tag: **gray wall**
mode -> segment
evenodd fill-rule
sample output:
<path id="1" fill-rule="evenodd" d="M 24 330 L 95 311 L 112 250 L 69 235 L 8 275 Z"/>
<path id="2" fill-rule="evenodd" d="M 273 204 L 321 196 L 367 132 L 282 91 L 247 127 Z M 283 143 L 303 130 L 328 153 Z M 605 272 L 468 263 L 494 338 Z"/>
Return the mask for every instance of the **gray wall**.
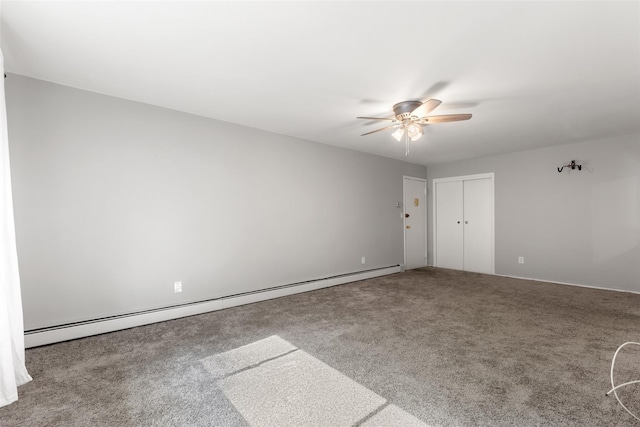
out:
<path id="1" fill-rule="evenodd" d="M 8 75 L 6 85 L 17 238 L 26 330 L 218 297 L 346 273 L 403 263 L 403 221 L 395 202 L 402 200 L 403 174 L 426 178 L 426 167 L 324 145 L 44 82 L 17 75 Z M 183 293 L 173 293 L 173 281 L 183 281 Z M 366 256 L 367 264 L 361 266 L 361 256 Z"/>
<path id="2" fill-rule="evenodd" d="M 640 291 L 640 134 L 605 140 L 579 143 L 538 150 L 428 166 L 429 206 L 432 201 L 433 179 L 438 178 L 489 172 L 495 172 L 495 222 L 496 274 L 533 278 L 621 290 Z M 573 160 L 583 165 L 582 171 L 575 170 L 558 173 L 556 168 Z M 433 260 L 432 222 L 429 220 L 429 263 Z M 525 257 L 525 264 L 517 264 L 518 255 Z"/>

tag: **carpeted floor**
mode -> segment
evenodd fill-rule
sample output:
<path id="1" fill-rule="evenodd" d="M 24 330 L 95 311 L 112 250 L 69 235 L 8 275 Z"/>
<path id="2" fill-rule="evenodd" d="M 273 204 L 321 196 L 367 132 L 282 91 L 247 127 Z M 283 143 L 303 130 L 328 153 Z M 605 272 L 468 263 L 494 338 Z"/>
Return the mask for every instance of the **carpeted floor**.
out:
<path id="1" fill-rule="evenodd" d="M 34 380 L 20 389 L 20 401 L 0 410 L 0 426 L 248 426 L 202 361 L 217 355 L 276 335 L 430 426 L 525 425 L 633 426 L 639 424 L 608 396 L 610 362 L 616 348 L 625 341 L 640 341 L 640 295 L 559 285 L 447 270 L 426 268 L 259 303 L 83 339 L 27 350 L 27 366 Z M 630 346 L 621 352 L 615 373 L 621 382 L 640 379 L 640 347 Z M 640 413 L 640 384 L 618 393 L 630 409 Z"/>

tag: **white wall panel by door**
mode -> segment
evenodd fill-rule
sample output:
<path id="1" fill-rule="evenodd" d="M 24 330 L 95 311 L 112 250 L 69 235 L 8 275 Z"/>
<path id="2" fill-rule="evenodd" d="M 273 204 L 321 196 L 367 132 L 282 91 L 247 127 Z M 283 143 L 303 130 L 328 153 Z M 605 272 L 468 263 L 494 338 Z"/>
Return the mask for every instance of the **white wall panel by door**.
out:
<path id="1" fill-rule="evenodd" d="M 478 175 L 440 179 L 434 180 L 434 199 L 435 203 L 434 216 L 434 265 L 439 267 L 494 274 L 494 195 L 493 174 Z"/>

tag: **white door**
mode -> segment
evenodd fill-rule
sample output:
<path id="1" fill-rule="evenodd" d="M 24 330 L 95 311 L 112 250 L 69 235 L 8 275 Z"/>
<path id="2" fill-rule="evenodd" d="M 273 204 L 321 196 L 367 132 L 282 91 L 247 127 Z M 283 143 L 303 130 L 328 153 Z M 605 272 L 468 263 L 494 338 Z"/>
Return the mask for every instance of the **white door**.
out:
<path id="1" fill-rule="evenodd" d="M 463 181 L 446 181 L 435 183 L 434 187 L 435 191 L 435 229 L 436 257 L 434 264 L 438 267 L 462 270 L 464 269 L 463 250 Z"/>
<path id="2" fill-rule="evenodd" d="M 494 221 L 493 174 L 484 174 L 471 176 L 440 179 L 434 180 L 434 265 L 439 267 L 493 274 L 494 270 Z"/>
<path id="3" fill-rule="evenodd" d="M 464 270 L 483 273 L 493 273 L 493 202 L 493 184 L 491 178 L 464 180 L 464 203 Z"/>
<path id="4" fill-rule="evenodd" d="M 426 266 L 426 180 L 417 178 L 404 177 L 404 211 L 405 269 L 412 269 Z"/>

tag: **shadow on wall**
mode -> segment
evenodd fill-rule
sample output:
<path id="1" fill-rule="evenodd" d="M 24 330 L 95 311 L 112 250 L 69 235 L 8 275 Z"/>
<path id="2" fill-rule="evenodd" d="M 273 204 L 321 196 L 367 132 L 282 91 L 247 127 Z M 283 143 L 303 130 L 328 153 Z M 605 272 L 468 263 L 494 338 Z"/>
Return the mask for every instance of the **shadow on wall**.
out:
<path id="1" fill-rule="evenodd" d="M 597 264 L 607 263 L 625 254 L 639 250 L 638 231 L 640 182 L 637 176 L 632 176 L 594 185 L 591 192 L 592 244 L 593 261 Z"/>

